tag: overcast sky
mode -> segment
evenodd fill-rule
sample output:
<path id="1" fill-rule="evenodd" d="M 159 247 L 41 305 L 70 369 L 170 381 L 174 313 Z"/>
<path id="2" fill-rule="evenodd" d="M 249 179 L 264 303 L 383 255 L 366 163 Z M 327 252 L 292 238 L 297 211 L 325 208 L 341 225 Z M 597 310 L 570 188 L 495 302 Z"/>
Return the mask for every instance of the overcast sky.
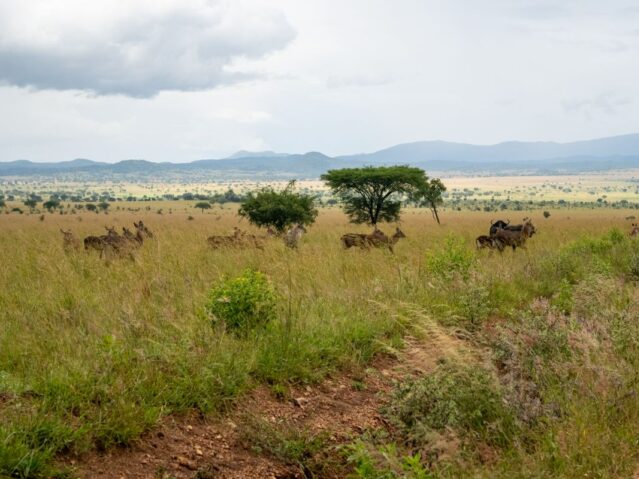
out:
<path id="1" fill-rule="evenodd" d="M 372 151 L 404 142 L 436 139 L 484 144 L 510 140 L 543 140 L 566 141 L 639 132 L 639 0 L 439 0 L 0 0 L 0 160 L 60 161 L 82 157 L 103 161 L 142 158 L 152 161 L 185 161 L 226 156 L 240 149 L 291 152 L 320 151 L 332 155 Z"/>

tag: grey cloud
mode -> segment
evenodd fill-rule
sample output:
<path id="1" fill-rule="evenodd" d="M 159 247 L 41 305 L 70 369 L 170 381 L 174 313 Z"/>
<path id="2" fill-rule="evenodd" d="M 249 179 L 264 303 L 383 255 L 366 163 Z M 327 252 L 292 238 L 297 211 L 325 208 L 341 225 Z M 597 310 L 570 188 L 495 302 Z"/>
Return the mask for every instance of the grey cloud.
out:
<path id="1" fill-rule="evenodd" d="M 282 14 L 277 11 L 253 8 L 246 12 L 231 2 L 207 1 L 191 8 L 188 2 L 177 3 L 174 9 L 142 15 L 125 16 L 113 21 L 102 30 L 95 32 L 84 25 L 61 27 L 50 43 L 21 36 L 14 27 L 11 33 L 2 33 L 3 27 L 26 19 L 11 18 L 11 11 L 4 11 L 0 5 L 0 83 L 36 89 L 83 90 L 99 94 L 121 94 L 134 97 L 150 97 L 164 90 L 196 91 L 245 80 L 248 75 L 230 72 L 227 67 L 237 58 L 259 58 L 284 47 L 295 37 L 295 32 Z"/>

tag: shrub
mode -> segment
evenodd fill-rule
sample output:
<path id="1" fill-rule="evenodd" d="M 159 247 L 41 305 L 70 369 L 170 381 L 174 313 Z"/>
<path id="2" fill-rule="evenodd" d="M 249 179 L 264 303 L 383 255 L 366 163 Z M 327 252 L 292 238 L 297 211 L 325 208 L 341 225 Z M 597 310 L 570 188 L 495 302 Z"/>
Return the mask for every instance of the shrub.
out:
<path id="1" fill-rule="evenodd" d="M 238 277 L 223 281 L 211 290 L 205 307 L 207 311 L 213 318 L 213 323 L 223 322 L 228 329 L 245 332 L 256 327 L 264 325 L 274 319 L 277 299 L 273 288 L 265 274 L 253 270 L 247 270 Z"/>
<path id="2" fill-rule="evenodd" d="M 518 430 L 517 422 L 513 411 L 505 405 L 499 386 L 489 373 L 480 367 L 449 364 L 440 364 L 431 375 L 403 384 L 396 392 L 386 415 L 416 444 L 427 442 L 433 431 L 444 432 L 451 429 L 462 438 L 468 438 L 469 444 L 478 438 L 493 446 L 505 446 L 510 442 Z"/>
<path id="3" fill-rule="evenodd" d="M 452 235 L 449 235 L 443 248 L 427 253 L 426 260 L 426 270 L 435 276 L 448 279 L 452 278 L 456 274 L 458 274 L 467 280 L 470 269 L 473 264 L 475 259 L 475 255 L 466 245 L 463 239 Z"/>
<path id="4" fill-rule="evenodd" d="M 305 225 L 313 224 L 318 213 L 315 203 L 315 199 L 311 196 L 299 193 L 294 190 L 296 182 L 290 182 L 284 190 L 278 192 L 269 187 L 263 188 L 255 192 L 250 192 L 238 211 L 239 215 L 248 219 L 250 223 L 259 227 L 272 227 L 281 233 L 294 224 L 299 223 Z"/>

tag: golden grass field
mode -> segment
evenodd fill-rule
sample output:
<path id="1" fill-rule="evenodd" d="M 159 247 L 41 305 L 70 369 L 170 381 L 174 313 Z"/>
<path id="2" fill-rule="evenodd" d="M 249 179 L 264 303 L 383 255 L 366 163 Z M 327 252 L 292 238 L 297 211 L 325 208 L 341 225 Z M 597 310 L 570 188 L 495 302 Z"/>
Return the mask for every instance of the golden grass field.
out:
<path id="1" fill-rule="evenodd" d="M 419 322 L 398 321 L 393 312 L 409 305 L 452 331 L 466 330 L 470 348 L 496 348 L 489 333 L 510 322 L 525 336 L 537 334 L 526 329 L 531 305 L 540 296 L 561 304 L 564 292 L 572 298 L 589 298 L 589 309 L 568 311 L 557 334 L 568 337 L 567 352 L 555 351 L 551 333 L 526 353 L 540 355 L 536 366 L 549 372 L 532 377 L 545 401 L 561 404 L 561 413 L 521 427 L 521 433 L 502 445 L 480 436 L 497 451 L 495 460 L 484 464 L 467 451 L 450 464 L 430 470 L 429 475 L 357 475 L 369 477 L 627 477 L 635 467 L 639 432 L 639 400 L 630 393 L 636 389 L 636 364 L 628 352 L 639 351 L 639 335 L 633 331 L 620 340 L 619 321 L 639 320 L 633 301 L 638 297 L 635 284 L 625 279 L 630 260 L 639 250 L 627 236 L 634 210 L 551 209 L 547 219 L 536 211 L 493 213 L 441 210 L 442 224 L 438 226 L 427 209 L 405 209 L 400 226 L 408 238 L 397 243 L 394 256 L 383 250 L 343 250 L 338 239 L 346 232 L 369 231 L 366 227 L 350 225 L 339 208 L 324 208 L 296 251 L 285 248 L 280 239 L 269 240 L 264 250 L 227 248 L 213 251 L 205 242 L 208 235 L 230 234 L 234 226 L 258 232 L 235 214 L 236 206 L 215 207 L 203 213 L 192 208 L 195 202 L 123 203 L 139 211 L 112 210 L 107 214 L 0 214 L 0 476 L 45 477 L 55 474 L 55 458 L 62 454 L 74 454 L 128 444 L 167 415 L 196 409 L 208 414 L 221 413 L 255 384 L 279 385 L 313 383 L 340 369 L 362 367 L 389 348 L 401 348 L 401 338 Z M 212 326 L 203 308 L 210 287 L 227 277 L 235 277 L 248 267 L 267 274 L 279 296 L 278 321 L 265 331 L 240 338 Z M 71 229 L 79 238 L 104 233 L 104 226 L 129 227 L 141 218 L 154 234 L 132 258 L 99 259 L 97 252 L 64 253 L 60 229 Z M 518 223 L 524 215 L 531 217 L 538 231 L 525 250 L 497 252 L 474 251 L 474 237 L 484 233 L 498 215 Z M 473 263 L 468 277 L 444 274 L 428 259 L 444 250 L 453 237 Z M 606 236 L 614 227 L 623 233 L 619 248 L 613 240 L 589 247 L 588 239 Z M 398 438 L 389 438 L 398 444 L 399 455 L 415 452 Z M 583 251 L 569 245 L 586 241 Z M 373 468 L 385 470 L 369 456 Z M 615 296 L 600 298 L 600 290 Z M 371 439 L 364 448 L 378 447 Z M 599 284 L 594 293 L 585 286 Z M 393 224 L 382 228 L 391 234 Z"/>

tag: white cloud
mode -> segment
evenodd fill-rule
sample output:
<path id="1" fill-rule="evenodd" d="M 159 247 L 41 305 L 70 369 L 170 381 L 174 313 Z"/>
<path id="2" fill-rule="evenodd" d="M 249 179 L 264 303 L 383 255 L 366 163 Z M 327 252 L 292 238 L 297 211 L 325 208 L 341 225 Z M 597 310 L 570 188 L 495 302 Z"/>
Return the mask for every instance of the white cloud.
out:
<path id="1" fill-rule="evenodd" d="M 320 151 L 333 155 L 375 150 L 402 142 L 433 139 L 490 143 L 508 140 L 573 140 L 635 132 L 639 110 L 639 40 L 635 0 L 401 0 L 233 0 L 212 2 L 203 0 L 40 0 L 0 1 L 0 82 L 33 87 L 0 86 L 0 161 L 27 158 L 40 161 L 86 157 L 107 162 L 135 157 L 156 161 L 185 161 L 226 156 L 240 149 L 268 149 L 284 152 Z"/>
<path id="2" fill-rule="evenodd" d="M 236 82 L 247 77 L 228 71 L 226 67 L 236 58 L 258 58 L 286 46 L 294 37 L 294 30 L 280 11 L 239 1 L 223 0 L 172 0 L 168 1 L 132 0 L 22 0 L 18 2 L 0 2 L 0 80 L 8 84 L 38 89 L 85 90 L 100 94 L 121 94 L 138 97 L 150 97 L 164 90 L 202 90 Z"/>

